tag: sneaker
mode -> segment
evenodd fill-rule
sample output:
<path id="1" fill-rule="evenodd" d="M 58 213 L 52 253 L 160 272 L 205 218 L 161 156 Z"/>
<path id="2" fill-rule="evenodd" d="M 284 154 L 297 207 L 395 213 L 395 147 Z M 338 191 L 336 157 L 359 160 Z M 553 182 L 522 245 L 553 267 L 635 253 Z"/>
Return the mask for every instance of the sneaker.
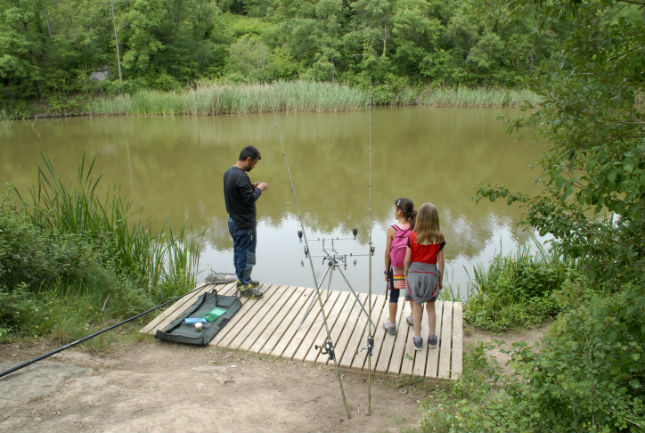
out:
<path id="1" fill-rule="evenodd" d="M 253 289 L 257 289 L 261 284 L 260 282 L 256 280 L 252 280 L 249 284 Z"/>
<path id="2" fill-rule="evenodd" d="M 438 339 L 437 335 L 433 334 L 430 334 L 428 338 L 428 346 L 431 348 L 436 348 L 438 343 Z"/>
<path id="3" fill-rule="evenodd" d="M 423 347 L 423 340 L 421 336 L 414 336 L 413 339 L 413 345 L 415 350 L 421 350 Z"/>
<path id="4" fill-rule="evenodd" d="M 413 321 L 413 317 L 414 316 L 410 315 L 406 317 L 406 321 L 409 326 L 413 326 L 414 325 Z"/>
<path id="5" fill-rule="evenodd" d="M 246 289 L 246 286 L 240 282 L 239 278 L 236 282 L 236 295 L 237 295 Z"/>
<path id="6" fill-rule="evenodd" d="M 240 287 L 238 289 L 241 297 L 245 297 L 257 299 L 261 298 L 264 294 L 258 290 L 254 289 L 251 284 L 247 284 Z"/>
<path id="7" fill-rule="evenodd" d="M 391 321 L 388 319 L 383 323 L 383 327 L 388 334 L 391 335 L 396 335 L 397 332 L 396 327 L 396 323 Z"/>

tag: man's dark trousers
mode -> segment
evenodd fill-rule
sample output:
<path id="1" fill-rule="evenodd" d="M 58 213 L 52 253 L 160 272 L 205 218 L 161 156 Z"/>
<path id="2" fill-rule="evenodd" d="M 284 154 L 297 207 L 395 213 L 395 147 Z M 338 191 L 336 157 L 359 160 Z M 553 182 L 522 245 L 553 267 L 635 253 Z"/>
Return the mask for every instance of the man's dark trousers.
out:
<path id="1" fill-rule="evenodd" d="M 257 242 L 257 232 L 255 227 L 251 228 L 239 228 L 229 216 L 228 223 L 229 231 L 233 239 L 234 247 L 234 262 L 237 278 L 244 285 L 251 283 L 251 271 L 256 262 L 256 256 L 255 254 Z"/>

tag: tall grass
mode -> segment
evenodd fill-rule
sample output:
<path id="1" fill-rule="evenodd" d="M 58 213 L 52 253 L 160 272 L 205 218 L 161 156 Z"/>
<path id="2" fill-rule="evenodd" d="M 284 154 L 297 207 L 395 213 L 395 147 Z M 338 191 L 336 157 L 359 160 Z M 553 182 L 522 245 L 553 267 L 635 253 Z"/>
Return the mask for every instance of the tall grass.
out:
<path id="1" fill-rule="evenodd" d="M 185 227 L 175 230 L 169 226 L 154 234 L 150 226 L 132 218 L 131 206 L 123 202 L 117 190 L 99 193 L 100 176 L 93 176 L 94 161 L 81 160 L 75 183 L 67 185 L 58 177 L 50 160 L 43 156 L 43 166 L 38 168 L 38 180 L 31 190 L 31 197 L 16 203 L 5 192 L 0 199 L 0 342 L 18 336 L 47 335 L 56 340 L 67 341 L 89 334 L 90 329 L 100 327 L 118 318 L 127 317 L 193 288 L 199 255 L 199 245 L 189 239 Z"/>
<path id="2" fill-rule="evenodd" d="M 418 103 L 422 105 L 439 106 L 466 107 L 501 107 L 522 106 L 526 100 L 534 105 L 540 104 L 540 100 L 539 96 L 527 89 L 480 88 L 454 87 L 432 87 L 424 90 L 418 98 Z"/>
<path id="3" fill-rule="evenodd" d="M 520 327 L 530 327 L 537 326 L 558 313 L 558 304 L 555 295 L 565 281 L 572 266 L 562 262 L 556 254 L 548 252 L 537 242 L 538 250 L 536 255 L 526 246 L 520 247 L 513 256 L 496 255 L 486 269 L 482 266 L 475 266 L 473 270 L 474 276 L 465 309 L 464 316 L 470 323 L 481 328 L 499 331 Z"/>
<path id="4" fill-rule="evenodd" d="M 88 164 L 84 156 L 79 166 L 75 186 L 66 186 L 57 175 L 49 158 L 43 157 L 44 167 L 39 167 L 37 184 L 31 189 L 31 202 L 29 206 L 33 220 L 38 226 L 57 232 L 82 234 L 105 249 L 121 271 L 139 278 L 139 283 L 149 289 L 158 286 L 166 280 L 182 276 L 189 284 L 193 284 L 199 253 L 198 247 L 187 239 L 184 228 L 175 233 L 171 228 L 163 229 L 159 234 L 154 234 L 149 226 L 138 220 L 130 222 L 129 217 L 133 214 L 130 202 L 125 204 L 118 192 L 111 189 L 102 198 L 96 190 L 102 177 L 93 175 L 94 159 Z"/>
<path id="5" fill-rule="evenodd" d="M 367 106 L 369 99 L 367 93 L 344 85 L 306 81 L 281 81 L 270 84 L 246 84 L 242 85 L 220 84 L 213 82 L 200 82 L 195 88 L 182 91 L 163 92 L 152 90 L 143 90 L 131 95 L 122 95 L 111 98 L 97 99 L 91 102 L 89 109 L 90 114 L 167 115 L 214 115 L 219 114 L 267 112 L 272 110 L 292 112 L 353 110 Z"/>
<path id="6" fill-rule="evenodd" d="M 87 111 L 93 115 L 161 115 L 165 116 L 186 115 L 201 116 L 223 114 L 268 112 L 274 109 L 278 111 L 298 112 L 346 111 L 364 109 L 369 105 L 369 91 L 363 89 L 342 84 L 307 81 L 280 81 L 268 84 L 221 84 L 211 81 L 199 82 L 195 88 L 179 91 L 164 92 L 153 90 L 142 90 L 130 95 L 126 94 L 108 98 L 98 98 L 91 101 Z M 535 103 L 539 102 L 536 95 L 527 90 L 499 89 L 478 89 L 433 87 L 417 90 L 407 89 L 398 93 L 378 97 L 385 105 L 417 105 L 471 107 L 499 107 L 520 105 L 526 100 Z"/>

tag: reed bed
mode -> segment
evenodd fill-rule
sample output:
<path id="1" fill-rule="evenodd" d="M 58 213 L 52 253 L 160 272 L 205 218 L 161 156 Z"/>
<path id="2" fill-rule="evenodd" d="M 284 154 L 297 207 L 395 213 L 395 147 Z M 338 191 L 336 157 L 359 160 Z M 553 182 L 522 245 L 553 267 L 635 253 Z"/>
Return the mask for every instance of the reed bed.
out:
<path id="1" fill-rule="evenodd" d="M 369 104 L 369 91 L 343 84 L 308 81 L 280 81 L 268 84 L 222 84 L 211 81 L 202 81 L 195 88 L 179 91 L 164 92 L 153 90 L 143 90 L 130 95 L 125 94 L 109 98 L 98 98 L 89 103 L 88 112 L 93 115 L 148 115 L 177 116 L 181 115 L 204 116 L 222 114 L 268 112 L 272 110 L 290 112 L 321 112 L 358 110 L 366 108 Z M 494 107 L 519 106 L 526 100 L 534 104 L 539 102 L 538 97 L 528 90 L 498 89 L 481 88 L 477 89 L 435 87 L 422 89 L 416 92 L 409 89 L 402 93 L 391 97 L 390 105 L 417 105 L 471 107 Z"/>
<path id="2" fill-rule="evenodd" d="M 464 107 L 509 107 L 520 106 L 527 102 L 536 105 L 540 103 L 540 99 L 538 95 L 527 89 L 478 88 L 473 89 L 465 87 L 448 88 L 446 87 L 436 87 L 425 89 L 418 98 L 418 103 L 422 105 Z"/>
<path id="3" fill-rule="evenodd" d="M 268 112 L 272 110 L 292 112 L 356 110 L 369 105 L 368 93 L 344 85 L 306 81 L 280 81 L 269 84 L 251 84 L 245 85 L 219 84 L 212 82 L 201 82 L 195 88 L 183 91 L 163 92 L 151 90 L 144 90 L 131 95 L 122 95 L 111 98 L 97 99 L 90 104 L 89 112 L 93 114 L 158 115 L 170 116 L 179 115 L 195 115 L 199 116 L 223 114 Z"/>

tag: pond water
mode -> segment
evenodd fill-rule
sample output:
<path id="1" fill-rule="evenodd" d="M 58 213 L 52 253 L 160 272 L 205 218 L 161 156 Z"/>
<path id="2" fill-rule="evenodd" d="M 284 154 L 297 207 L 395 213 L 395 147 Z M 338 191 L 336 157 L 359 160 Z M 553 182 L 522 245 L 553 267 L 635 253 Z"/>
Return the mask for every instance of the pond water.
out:
<path id="1" fill-rule="evenodd" d="M 223 200 L 222 175 L 235 162 L 242 147 L 251 143 L 260 150 L 263 159 L 250 174 L 252 181 L 268 181 L 269 188 L 258 202 L 258 262 L 252 276 L 264 282 L 311 287 L 315 284 L 303 245 L 296 233 L 301 227 L 276 124 L 282 135 L 312 255 L 322 256 L 322 238 L 328 251 L 333 237 L 336 252 L 349 255 L 348 264 L 332 274 L 331 288 L 368 292 L 369 281 L 370 204 L 369 200 L 370 116 L 365 112 L 277 114 L 277 123 L 272 114 L 236 115 L 208 117 L 144 117 L 84 118 L 0 123 L 0 184 L 10 183 L 26 194 L 36 178 L 37 165 L 42 165 L 41 153 L 51 159 L 60 177 L 73 180 L 84 154 L 89 158 L 96 156 L 95 174 L 102 174 L 102 186 L 116 186 L 137 212 L 157 229 L 167 222 L 175 226 L 187 223 L 195 233 L 203 232 L 199 280 L 211 271 L 233 273 L 232 242 L 227 230 L 227 216 Z M 375 250 L 372 260 L 372 291 L 384 294 L 385 284 L 383 276 L 385 232 L 393 220 L 392 203 L 397 197 L 410 197 L 417 206 L 429 200 L 439 209 L 442 230 L 446 239 L 446 284 L 463 300 L 475 265 L 485 265 L 498 253 L 511 254 L 532 235 L 515 227 L 521 216 L 521 210 L 501 202 L 476 204 L 472 198 L 479 184 L 503 184 L 514 190 L 531 193 L 538 191 L 534 181 L 539 169 L 532 167 L 544 150 L 544 144 L 529 135 L 509 135 L 499 113 L 511 118 L 520 114 L 516 111 L 495 109 L 405 108 L 372 111 L 372 183 L 371 236 Z M 313 261 L 319 283 L 326 266 L 318 256 Z M 359 229 L 355 241 L 351 229 Z"/>

